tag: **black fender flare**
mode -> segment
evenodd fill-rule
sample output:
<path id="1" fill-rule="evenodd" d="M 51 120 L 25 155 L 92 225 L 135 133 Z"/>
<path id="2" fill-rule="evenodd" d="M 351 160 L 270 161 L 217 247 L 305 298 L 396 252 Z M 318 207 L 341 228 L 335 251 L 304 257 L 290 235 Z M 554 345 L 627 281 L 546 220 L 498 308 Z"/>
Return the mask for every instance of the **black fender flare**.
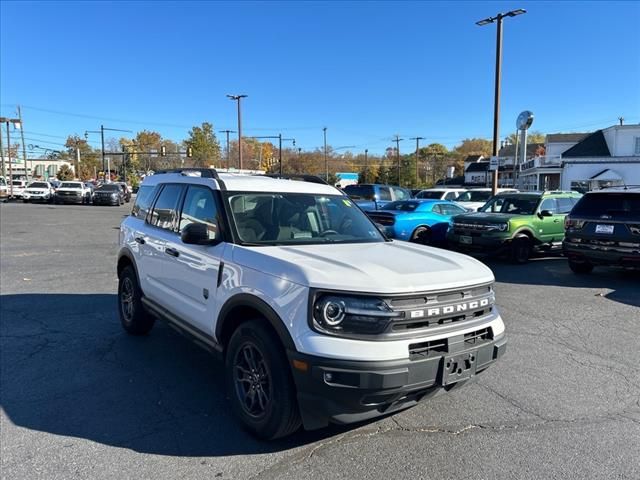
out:
<path id="1" fill-rule="evenodd" d="M 138 285 L 140 285 L 140 279 L 139 274 L 133 253 L 131 251 L 128 247 L 121 247 L 118 253 L 117 260 L 117 266 L 119 265 L 122 258 L 126 258 L 129 260 L 133 267 L 138 281 Z"/>
<path id="2" fill-rule="evenodd" d="M 227 300 L 221 308 L 215 330 L 215 339 L 220 342 L 225 323 L 232 321 L 228 315 L 231 310 L 237 307 L 249 307 L 259 312 L 269 323 L 273 328 L 280 339 L 285 349 L 295 351 L 296 349 L 290 333 L 277 313 L 263 300 L 253 295 L 244 293 L 240 293 L 233 296 Z"/>

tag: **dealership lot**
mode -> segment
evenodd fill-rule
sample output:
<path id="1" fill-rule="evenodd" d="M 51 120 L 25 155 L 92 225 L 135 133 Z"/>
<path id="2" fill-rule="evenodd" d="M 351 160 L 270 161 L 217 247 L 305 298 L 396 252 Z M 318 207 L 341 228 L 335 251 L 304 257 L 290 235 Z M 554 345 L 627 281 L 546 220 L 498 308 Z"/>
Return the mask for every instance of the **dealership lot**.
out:
<path id="1" fill-rule="evenodd" d="M 637 361 L 640 332 L 640 278 L 636 275 L 601 268 L 585 278 L 572 274 L 562 256 L 541 257 L 521 267 L 497 261 L 488 262 L 497 277 L 497 300 L 506 323 L 509 340 L 507 355 L 469 386 L 397 415 L 363 425 L 300 433 L 279 442 L 261 443 L 239 430 L 230 414 L 222 386 L 222 369 L 212 357 L 162 324 L 145 339 L 125 335 L 117 320 L 115 262 L 119 222 L 131 206 L 111 207 L 2 204 L 0 208 L 1 281 L 0 378 L 1 466 L 3 478 L 262 478 L 451 478 L 640 478 L 640 366 Z"/>

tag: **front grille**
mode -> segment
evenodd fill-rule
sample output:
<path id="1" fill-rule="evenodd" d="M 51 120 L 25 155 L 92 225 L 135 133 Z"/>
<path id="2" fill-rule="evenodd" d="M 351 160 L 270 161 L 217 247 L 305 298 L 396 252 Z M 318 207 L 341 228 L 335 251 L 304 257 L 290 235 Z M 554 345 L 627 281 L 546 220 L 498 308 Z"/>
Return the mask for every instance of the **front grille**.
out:
<path id="1" fill-rule="evenodd" d="M 373 221 L 385 226 L 390 226 L 395 224 L 395 218 L 394 214 L 377 212 L 375 213 L 368 213 L 368 215 Z"/>
<path id="2" fill-rule="evenodd" d="M 495 299 L 494 293 L 491 285 L 474 287 L 404 298 L 396 298 L 388 301 L 388 305 L 395 311 L 402 311 L 405 315 L 391 324 L 391 333 L 413 333 L 419 330 L 457 325 L 488 315 L 492 310 Z"/>
<path id="3" fill-rule="evenodd" d="M 410 359 L 426 358 L 435 353 L 448 353 L 448 343 L 447 339 L 441 339 L 437 340 L 417 343 L 409 345 L 409 351 Z"/>
<path id="4" fill-rule="evenodd" d="M 80 195 L 80 192 L 75 192 L 64 191 L 60 192 L 57 192 L 58 195 L 63 196 L 76 196 Z"/>
<path id="5" fill-rule="evenodd" d="M 493 335 L 490 327 L 487 327 L 474 332 L 471 332 L 464 335 L 464 341 L 465 345 L 469 346 L 473 346 L 488 340 L 491 340 Z"/>
<path id="6" fill-rule="evenodd" d="M 445 354 L 459 352 L 466 349 L 480 346 L 486 343 L 493 340 L 493 333 L 491 327 L 484 328 L 461 335 L 430 341 L 410 344 L 408 348 L 410 360 L 418 360 L 426 358 L 435 357 Z"/>
<path id="7" fill-rule="evenodd" d="M 495 228 L 485 224 L 475 223 L 468 223 L 454 222 L 453 225 L 454 230 L 459 230 L 482 231 L 487 231 L 492 230 Z"/>

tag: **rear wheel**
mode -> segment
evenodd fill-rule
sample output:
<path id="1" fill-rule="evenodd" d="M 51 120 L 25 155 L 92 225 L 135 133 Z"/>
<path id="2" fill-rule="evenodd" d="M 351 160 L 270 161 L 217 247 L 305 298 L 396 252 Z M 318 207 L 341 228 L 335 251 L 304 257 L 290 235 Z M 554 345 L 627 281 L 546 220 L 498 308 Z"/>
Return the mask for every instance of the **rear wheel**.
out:
<path id="1" fill-rule="evenodd" d="M 530 239 L 525 235 L 519 235 L 512 241 L 510 249 L 510 259 L 513 263 L 522 264 L 527 263 L 531 253 L 532 244 Z"/>
<path id="2" fill-rule="evenodd" d="M 412 234 L 410 241 L 416 243 L 427 245 L 431 244 L 431 230 L 427 227 L 422 226 L 417 228 L 416 228 Z"/>
<path id="3" fill-rule="evenodd" d="M 587 262 L 576 262 L 569 259 L 569 266 L 572 271 L 577 274 L 587 274 L 591 273 L 594 267 L 591 263 Z"/>
<path id="4" fill-rule="evenodd" d="M 273 439 L 289 435 L 297 430 L 301 423 L 296 397 L 296 391 L 285 353 L 277 336 L 266 324 L 266 320 L 255 319 L 241 324 L 231 337 L 226 354 L 225 382 L 233 411 L 246 429 L 259 438 Z"/>
<path id="5" fill-rule="evenodd" d="M 148 333 L 152 328 L 155 322 L 155 318 L 146 311 L 142 303 L 142 292 L 138 283 L 136 274 L 132 266 L 128 266 L 124 268 L 119 277 L 118 299 L 119 305 L 119 313 L 122 326 L 129 333 L 135 335 L 143 335 Z"/>

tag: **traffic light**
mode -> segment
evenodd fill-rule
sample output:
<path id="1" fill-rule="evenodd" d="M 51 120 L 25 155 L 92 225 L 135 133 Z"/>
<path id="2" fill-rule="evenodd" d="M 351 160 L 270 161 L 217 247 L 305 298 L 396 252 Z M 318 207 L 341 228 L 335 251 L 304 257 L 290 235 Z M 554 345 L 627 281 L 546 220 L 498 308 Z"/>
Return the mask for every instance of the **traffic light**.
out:
<path id="1" fill-rule="evenodd" d="M 164 145 L 160 147 L 160 155 L 163 157 L 167 156 L 166 155 L 166 145 L 165 147 Z"/>
<path id="2" fill-rule="evenodd" d="M 190 158 L 193 156 L 193 148 L 191 147 L 187 147 L 187 157 Z"/>

